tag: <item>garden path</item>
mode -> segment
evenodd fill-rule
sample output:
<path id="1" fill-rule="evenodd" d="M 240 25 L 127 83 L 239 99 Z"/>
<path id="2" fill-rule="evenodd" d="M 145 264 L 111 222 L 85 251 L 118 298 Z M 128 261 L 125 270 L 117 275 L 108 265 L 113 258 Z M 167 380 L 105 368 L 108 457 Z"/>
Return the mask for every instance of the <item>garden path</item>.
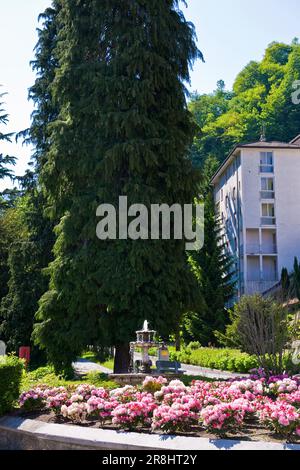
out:
<path id="1" fill-rule="evenodd" d="M 231 379 L 235 379 L 238 377 L 250 377 L 246 374 L 238 374 L 224 371 L 220 371 L 201 367 L 192 365 L 182 364 L 182 368 L 185 372 L 186 375 L 195 376 L 200 376 L 212 379 L 221 380 Z M 90 361 L 86 359 L 78 359 L 73 365 L 75 372 L 79 375 L 84 375 L 90 372 L 96 371 L 108 374 L 113 372 L 111 370 L 104 367 L 100 365 Z M 139 359 L 140 354 L 136 354 L 134 358 Z M 155 365 L 156 358 L 152 356 L 152 360 Z"/>

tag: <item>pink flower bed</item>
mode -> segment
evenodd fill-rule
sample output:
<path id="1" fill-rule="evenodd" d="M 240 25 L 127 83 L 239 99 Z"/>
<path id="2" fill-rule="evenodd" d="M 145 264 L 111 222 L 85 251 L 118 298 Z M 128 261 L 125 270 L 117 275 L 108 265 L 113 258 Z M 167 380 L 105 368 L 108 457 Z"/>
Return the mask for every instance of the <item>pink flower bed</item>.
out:
<path id="1" fill-rule="evenodd" d="M 46 387 L 40 387 L 24 393 L 20 396 L 19 403 L 21 408 L 27 411 L 41 409 L 51 410 L 76 423 L 91 419 L 99 421 L 100 425 L 111 424 L 126 429 L 148 428 L 155 432 L 171 433 L 178 432 L 190 432 L 200 427 L 214 434 L 224 434 L 237 431 L 245 425 L 248 420 L 262 424 L 272 432 L 288 438 L 292 436 L 300 436 L 300 380 L 296 378 L 274 377 L 268 381 L 264 378 L 210 383 L 202 381 L 194 381 L 190 386 L 186 386 L 179 380 L 169 382 L 164 378 L 147 377 L 141 387 L 126 386 L 112 391 L 84 384 L 70 392 L 62 387 L 50 389 Z"/>

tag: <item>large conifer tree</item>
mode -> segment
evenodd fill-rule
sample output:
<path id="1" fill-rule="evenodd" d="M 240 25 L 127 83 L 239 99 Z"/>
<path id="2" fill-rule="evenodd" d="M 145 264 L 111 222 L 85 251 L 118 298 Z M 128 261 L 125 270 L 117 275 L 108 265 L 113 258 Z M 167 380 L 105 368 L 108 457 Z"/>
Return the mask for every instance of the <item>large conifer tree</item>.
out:
<path id="1" fill-rule="evenodd" d="M 51 144 L 42 173 L 42 181 L 54 214 L 59 215 L 61 219 L 56 231 L 55 259 L 48 270 L 51 276 L 50 289 L 41 300 L 35 334 L 37 339 L 47 350 L 49 357 L 58 369 L 66 369 L 83 347 L 95 341 L 116 346 L 115 371 L 126 371 L 128 366 L 128 343 L 145 318 L 163 335 L 171 333 L 180 312 L 185 310 L 192 300 L 193 278 L 188 268 L 183 241 L 122 240 L 101 242 L 96 237 L 96 208 L 101 203 L 111 203 L 117 207 L 119 196 L 128 196 L 128 204 L 143 203 L 148 207 L 153 203 L 191 203 L 195 194 L 194 175 L 187 154 L 192 140 L 194 129 L 186 104 L 184 82 L 189 79 L 189 66 L 199 54 L 195 45 L 194 29 L 184 18 L 176 0 L 89 0 L 61 0 L 56 2 L 60 9 L 57 19 L 59 33 L 55 53 L 58 60 L 58 67 L 52 89 L 60 114 L 51 127 Z"/>

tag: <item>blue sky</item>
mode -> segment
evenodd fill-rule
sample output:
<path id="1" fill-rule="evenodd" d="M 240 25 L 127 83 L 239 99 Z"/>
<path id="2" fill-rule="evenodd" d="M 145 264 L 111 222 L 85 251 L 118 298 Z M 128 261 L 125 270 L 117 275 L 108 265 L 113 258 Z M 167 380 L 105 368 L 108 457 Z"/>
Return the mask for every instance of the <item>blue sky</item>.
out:
<path id="1" fill-rule="evenodd" d="M 191 89 L 201 92 L 209 92 L 213 90 L 218 80 L 223 78 L 228 88 L 232 86 L 234 79 L 241 69 L 251 60 L 260 60 L 268 44 L 275 40 L 289 43 L 295 37 L 300 37 L 300 4 L 299 0 L 230 0 L 187 0 L 188 9 L 183 8 L 186 17 L 195 24 L 198 37 L 198 44 L 205 57 L 205 64 L 197 63 L 191 75 L 192 79 Z M 3 91 L 9 92 L 5 99 L 6 109 L 10 116 L 9 131 L 19 131 L 29 126 L 32 104 L 27 101 L 27 90 L 35 79 L 28 62 L 34 57 L 33 50 L 37 37 L 36 31 L 38 14 L 51 4 L 51 0 L 6 0 L 1 2 L 0 23 L 0 82 Z M 19 176 L 24 173 L 32 149 L 14 144 L 1 144 L 1 152 L 13 154 L 19 158 L 15 171 Z M 8 182 L 0 182 L 0 190 L 7 186 Z"/>

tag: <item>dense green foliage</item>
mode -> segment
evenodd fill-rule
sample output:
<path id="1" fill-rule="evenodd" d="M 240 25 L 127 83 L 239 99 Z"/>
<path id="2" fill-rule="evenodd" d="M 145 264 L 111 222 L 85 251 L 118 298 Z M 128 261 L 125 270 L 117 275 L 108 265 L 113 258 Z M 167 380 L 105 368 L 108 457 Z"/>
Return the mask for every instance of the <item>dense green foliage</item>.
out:
<path id="1" fill-rule="evenodd" d="M 87 345 L 97 341 L 114 345 L 123 351 L 123 361 L 117 366 L 124 371 L 128 365 L 128 343 L 137 327 L 146 317 L 161 334 L 169 334 L 175 326 L 176 317 L 191 303 L 194 289 L 193 278 L 187 264 L 183 241 L 129 241 L 125 240 L 100 242 L 96 237 L 96 208 L 101 202 L 110 203 L 117 207 L 119 195 L 128 195 L 128 204 L 143 203 L 148 207 L 154 203 L 191 203 L 196 192 L 192 167 L 186 156 L 193 137 L 194 127 L 186 106 L 184 82 L 189 79 L 189 65 L 198 55 L 194 40 L 194 29 L 185 20 L 178 7 L 177 1 L 139 0 L 132 2 L 63 0 L 55 3 L 59 11 L 56 20 L 58 32 L 54 52 L 58 65 L 54 80 L 50 87 L 58 108 L 58 117 L 48 128 L 52 144 L 41 171 L 41 180 L 45 188 L 52 211 L 61 220 L 56 229 L 55 260 L 50 266 L 50 289 L 41 299 L 35 335 L 40 344 L 46 347 L 49 358 L 59 369 L 66 369 L 74 357 Z"/>
<path id="2" fill-rule="evenodd" d="M 0 416 L 10 411 L 13 407 L 14 403 L 18 398 L 20 393 L 21 383 L 24 365 L 22 361 L 17 358 L 13 356 L 2 356 L 0 359 Z"/>
<path id="3" fill-rule="evenodd" d="M 25 195 L 20 198 L 14 211 L 19 219 L 19 226 L 23 227 L 9 246 L 9 257 L 8 262 L 9 272 L 8 291 L 0 305 L 0 316 L 2 320 L 0 327 L 0 335 L 7 342 L 8 351 L 17 352 L 20 346 L 32 346 L 31 360 L 35 362 L 41 354 L 33 346 L 31 338 L 35 314 L 38 308 L 38 302 L 42 294 L 47 290 L 48 280 L 42 270 L 48 265 L 51 259 L 51 249 L 53 245 L 53 238 L 51 223 L 43 216 L 43 195 L 35 189 L 27 191 Z"/>
<path id="4" fill-rule="evenodd" d="M 10 237 L 13 237 L 13 224 L 8 228 L 9 222 L 4 223 L 3 218 L 4 209 L 7 209 L 7 194 L 0 193 L 0 303 L 2 298 L 7 292 L 8 272 L 8 268 L 7 264 L 8 260 L 8 248 L 10 241 Z M 15 162 L 15 158 L 5 155 L 1 151 L 1 142 L 11 142 L 12 133 L 7 134 L 2 131 L 3 126 L 7 125 L 8 121 L 8 116 L 2 108 L 3 104 L 4 103 L 0 102 L 0 166 L 0 180 L 6 177 L 12 177 L 12 172 L 8 167 Z M 0 94 L 0 98 L 1 100 L 5 94 Z"/>
<path id="5" fill-rule="evenodd" d="M 295 90 L 293 85 L 300 77 L 300 46 L 296 40 L 290 45 L 275 42 L 269 45 L 261 62 L 250 62 L 236 78 L 232 91 L 226 91 L 224 81 L 219 81 L 213 94 L 193 95 L 189 107 L 198 126 L 198 132 L 192 147 L 191 155 L 194 165 L 202 169 L 204 181 L 201 185 L 200 192 L 205 198 L 206 210 L 205 247 L 193 257 L 196 274 L 204 302 L 199 309 L 199 313 L 188 314 L 186 322 L 187 338 L 199 340 L 204 345 L 215 340 L 213 333 L 214 328 L 221 333 L 216 335 L 218 341 L 232 345 L 240 345 L 239 339 L 235 336 L 234 328 L 224 306 L 234 290 L 232 271 L 234 261 L 222 256 L 222 245 L 217 243 L 219 234 L 218 225 L 213 216 L 214 211 L 212 194 L 207 191 L 209 180 L 219 163 L 223 161 L 233 146 L 241 142 L 253 142 L 259 140 L 264 123 L 268 140 L 289 141 L 299 133 L 300 123 L 300 108 L 292 103 L 292 94 Z M 230 323 L 226 335 L 222 336 L 226 324 Z"/>
<path id="6" fill-rule="evenodd" d="M 2 132 L 3 126 L 7 125 L 8 121 L 8 115 L 2 107 L 4 102 L 0 102 L 0 180 L 6 177 L 12 177 L 12 171 L 8 167 L 15 164 L 16 160 L 15 158 L 1 153 L 1 142 L 6 141 L 11 142 L 12 133 L 6 133 Z M 0 100 L 5 96 L 3 92 L 0 96 Z M 1 193 L 0 195 L 0 203 L 1 201 Z M 1 203 L 0 206 L 1 209 Z"/>
<path id="7" fill-rule="evenodd" d="M 171 356 L 172 360 L 177 360 L 184 364 L 191 364 L 206 368 L 241 373 L 247 373 L 251 370 L 257 368 L 258 364 L 256 357 L 247 354 L 235 349 L 217 349 L 209 348 L 193 349 L 188 346 L 180 352 L 171 352 Z"/>
<path id="8" fill-rule="evenodd" d="M 171 348 L 170 356 L 172 360 L 176 360 L 184 364 L 189 364 L 201 367 L 238 373 L 245 374 L 261 366 L 261 364 L 256 355 L 246 353 L 238 349 L 226 348 L 213 349 L 215 348 L 199 348 L 195 349 L 189 345 L 180 352 L 177 352 Z M 283 363 L 283 369 L 291 373 L 298 373 L 299 369 L 292 362 L 290 354 L 285 354 L 282 359 Z M 271 367 L 273 362 L 271 356 L 266 356 L 268 367 Z"/>
<path id="9" fill-rule="evenodd" d="M 266 50 L 264 57 L 260 62 L 251 61 L 238 75 L 233 86 L 233 92 L 226 92 L 223 81 L 219 81 L 217 90 L 209 95 L 195 95 L 190 104 L 190 108 L 199 127 L 198 135 L 195 140 L 192 154 L 193 160 L 199 167 L 203 165 L 208 156 L 213 156 L 222 161 L 234 145 L 241 142 L 257 142 L 261 134 L 262 125 L 265 124 L 267 139 L 287 142 L 299 134 L 300 112 L 300 107 L 294 105 L 291 96 L 294 91 L 293 83 L 300 79 L 300 46 L 295 39 L 291 45 L 275 42 L 270 44 Z"/>

